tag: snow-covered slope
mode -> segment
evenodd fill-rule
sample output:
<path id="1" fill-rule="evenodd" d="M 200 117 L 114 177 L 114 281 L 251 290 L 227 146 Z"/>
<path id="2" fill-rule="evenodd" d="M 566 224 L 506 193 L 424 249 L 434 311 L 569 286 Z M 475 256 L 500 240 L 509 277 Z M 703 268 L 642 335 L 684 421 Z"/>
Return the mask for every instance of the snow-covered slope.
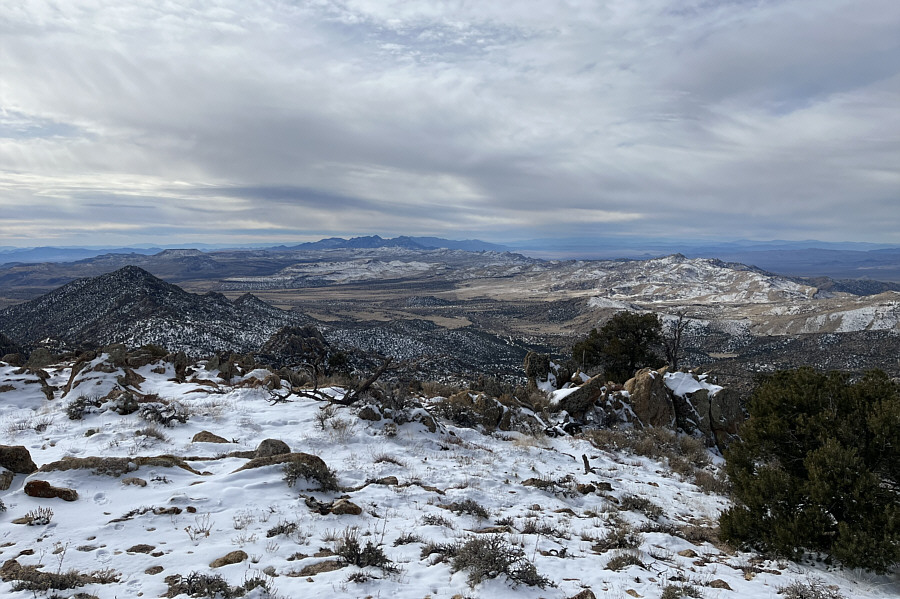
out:
<path id="1" fill-rule="evenodd" d="M 850 599 L 897 597 L 898 582 L 810 565 L 770 561 L 752 553 L 733 553 L 699 539 L 728 503 L 726 498 L 705 492 L 654 460 L 591 446 L 585 439 L 532 437 L 514 433 L 483 434 L 441 422 L 433 433 L 422 424 L 363 420 L 348 407 L 327 414 L 322 403 L 304 399 L 272 405 L 265 390 L 253 385 L 266 371 L 254 371 L 227 385 L 200 368 L 187 383 L 174 383 L 172 365 L 150 364 L 139 369 L 142 391 L 181 405 L 189 416 L 187 422 L 170 428 L 152 425 L 135 414 L 123 416 L 104 408 L 91 408 L 78 420 L 70 420 L 65 409 L 77 397 L 111 389 L 118 373 L 96 370 L 66 397 L 45 400 L 34 375 L 0 364 L 0 444 L 25 446 L 39 467 L 67 458 L 116 457 L 132 460 L 121 477 L 95 473 L 90 469 L 54 469 L 16 477 L 0 497 L 8 509 L 0 515 L 0 552 L 7 574 L 15 570 L 7 560 L 53 573 L 74 570 L 84 573 L 107 569 L 106 576 L 118 581 L 61 592 L 66 598 L 78 591 L 106 598 L 165 595 L 175 575 L 220 576 L 231 585 L 262 579 L 281 597 L 396 597 L 402 599 L 468 597 L 565 599 L 590 588 L 596 596 L 659 598 L 668 586 L 688 585 L 706 598 L 774 599 L 779 588 L 812 575 Z M 554 587 L 515 586 L 505 575 L 470 587 L 467 571 L 454 572 L 436 549 L 487 537 L 520 551 Z M 255 448 L 266 438 L 282 439 L 294 451 L 320 456 L 335 473 L 343 490 L 324 492 L 304 478 L 289 488 L 278 464 L 242 470 Z M 333 553 L 342 539 L 354 536 L 380 550 L 393 568 L 345 566 Z M 78 491 L 78 500 L 39 499 L 25 495 L 23 485 L 35 479 Z M 342 496 L 362 510 L 359 514 L 324 515 L 310 508 L 305 496 L 326 504 Z M 601 540 L 630 529 L 638 546 L 628 551 L 606 550 Z M 69 365 L 48 368 L 48 384 L 63 388 L 71 377 Z M 42 509 L 53 510 L 48 525 L 13 524 L 15 520 Z M 11 599 L 32 599 L 32 591 L 12 591 L 14 579 L 0 583 L 0 594 Z M 187 467 L 166 467 L 167 457 L 139 466 L 141 456 L 180 455 Z M 212 569 L 212 561 L 238 550 L 237 563 Z M 191 441 L 203 429 L 219 435 L 225 443 Z M 638 563 L 611 570 L 615 557 L 628 554 Z M 594 471 L 585 473 L 581 455 L 586 455 Z M 643 511 L 634 511 L 635 497 L 645 500 Z M 259 587 L 246 596 L 266 597 Z M 327 572 L 326 561 L 340 568 Z"/>

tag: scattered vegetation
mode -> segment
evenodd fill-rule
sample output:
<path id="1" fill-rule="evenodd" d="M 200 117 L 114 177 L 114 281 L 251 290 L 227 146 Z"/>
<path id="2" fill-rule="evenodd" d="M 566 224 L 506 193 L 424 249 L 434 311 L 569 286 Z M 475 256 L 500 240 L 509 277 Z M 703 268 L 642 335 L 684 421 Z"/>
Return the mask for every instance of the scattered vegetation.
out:
<path id="1" fill-rule="evenodd" d="M 380 545 L 367 540 L 364 547 L 360 544 L 358 528 L 352 527 L 346 529 L 340 539 L 338 539 L 335 553 L 347 563 L 361 568 L 370 567 L 377 567 L 387 572 L 392 572 L 398 569 L 384 553 Z"/>
<path id="2" fill-rule="evenodd" d="M 49 524 L 54 514 L 51 508 L 39 507 L 28 512 L 25 517 L 28 525 L 32 526 L 45 525 Z"/>
<path id="3" fill-rule="evenodd" d="M 826 586 L 822 580 L 812 577 L 808 577 L 806 582 L 795 581 L 786 586 L 778 588 L 778 593 L 783 595 L 784 599 L 845 599 L 847 598 L 834 587 Z"/>
<path id="4" fill-rule="evenodd" d="M 447 509 L 457 514 L 466 514 L 473 515 L 479 518 L 486 519 L 490 517 L 489 511 L 477 502 L 471 499 L 466 499 L 460 502 L 456 502 L 443 506 Z"/>
<path id="5" fill-rule="evenodd" d="M 655 520 L 663 515 L 663 508 L 657 505 L 645 497 L 629 494 L 621 496 L 620 503 L 620 509 L 628 511 L 636 511 L 642 513 L 651 520 Z"/>
<path id="6" fill-rule="evenodd" d="M 81 420 L 85 415 L 97 412 L 103 404 L 102 398 L 94 396 L 80 395 L 69 403 L 65 409 L 67 417 L 71 420 Z"/>
<path id="7" fill-rule="evenodd" d="M 698 588 L 690 584 L 667 584 L 663 589 L 660 599 L 680 599 L 689 598 L 698 599 L 702 598 L 702 594 Z"/>
<path id="8" fill-rule="evenodd" d="M 219 599 L 231 599 L 242 597 L 250 591 L 257 588 L 262 588 L 262 597 L 273 597 L 274 593 L 268 580 L 259 576 L 252 576 L 246 579 L 241 586 L 231 586 L 220 574 L 205 574 L 195 571 L 186 576 L 176 575 L 167 577 L 168 590 L 165 596 L 171 598 L 184 594 L 193 597 L 205 597 Z"/>
<path id="9" fill-rule="evenodd" d="M 471 539 L 463 544 L 452 559 L 451 570 L 455 572 L 464 570 L 468 572 L 468 584 L 473 587 L 485 580 L 504 575 L 514 584 L 522 584 L 544 588 L 552 585 L 550 580 L 540 575 L 533 563 L 526 558 L 523 549 L 510 544 L 500 535 L 482 535 Z"/>
<path id="10" fill-rule="evenodd" d="M 638 555 L 631 551 L 622 551 L 617 553 L 611 558 L 607 564 L 606 569 L 618 572 L 619 571 L 632 565 L 644 568 L 645 566 Z"/>
<path id="11" fill-rule="evenodd" d="M 149 422 L 162 425 L 168 427 L 173 427 L 177 425 L 186 423 L 189 417 L 189 412 L 180 402 L 174 401 L 167 402 L 163 401 L 153 402 L 141 403 L 138 409 L 138 413 L 141 418 Z"/>
<path id="12" fill-rule="evenodd" d="M 336 476 L 335 472 L 326 466 L 316 466 L 304 461 L 292 461 L 284 465 L 283 472 L 283 479 L 289 487 L 293 487 L 296 483 L 298 479 L 304 479 L 316 482 L 322 491 L 337 491 L 341 488 Z"/>

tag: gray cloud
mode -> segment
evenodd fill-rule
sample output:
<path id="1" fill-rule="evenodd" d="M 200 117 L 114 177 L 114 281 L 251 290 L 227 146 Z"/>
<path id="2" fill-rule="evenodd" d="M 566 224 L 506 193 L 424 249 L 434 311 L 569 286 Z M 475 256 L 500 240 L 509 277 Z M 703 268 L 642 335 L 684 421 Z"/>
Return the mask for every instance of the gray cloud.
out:
<path id="1" fill-rule="evenodd" d="M 893 1 L 801 0 L 752 2 L 651 0 L 643 3 L 590 3 L 577 7 L 545 2 L 491 3 L 387 2 L 383 0 L 182 2 L 176 5 L 136 0 L 105 4 L 22 2 L 0 13 L 0 235 L 6 243 L 108 242 L 279 241 L 371 233 L 486 237 L 499 240 L 547 235 L 622 235 L 840 239 L 900 242 L 900 115 L 900 5 Z"/>

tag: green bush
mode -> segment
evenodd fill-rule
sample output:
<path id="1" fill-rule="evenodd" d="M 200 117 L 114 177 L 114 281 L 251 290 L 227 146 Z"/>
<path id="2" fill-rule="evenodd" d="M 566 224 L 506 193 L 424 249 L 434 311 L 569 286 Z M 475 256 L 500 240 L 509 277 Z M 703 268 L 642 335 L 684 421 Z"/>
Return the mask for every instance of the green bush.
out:
<path id="1" fill-rule="evenodd" d="M 900 560 L 900 389 L 883 372 L 872 371 L 855 383 L 840 373 L 822 374 L 808 368 L 776 373 L 760 384 L 749 401 L 750 417 L 741 431 L 742 440 L 732 445 L 726 454 L 728 474 L 734 486 L 735 505 L 723 513 L 720 519 L 721 536 L 727 541 L 797 559 L 805 550 L 831 554 L 849 567 L 858 567 L 884 572 Z"/>
<path id="2" fill-rule="evenodd" d="M 640 314 L 624 311 L 616 314 L 599 330 L 593 329 L 587 337 L 574 344 L 572 350 L 572 363 L 583 370 L 589 370 L 597 366 L 603 366 L 607 379 L 623 383 L 639 369 L 648 366 L 656 366 L 663 362 L 655 350 L 662 344 L 662 325 L 656 313 Z"/>

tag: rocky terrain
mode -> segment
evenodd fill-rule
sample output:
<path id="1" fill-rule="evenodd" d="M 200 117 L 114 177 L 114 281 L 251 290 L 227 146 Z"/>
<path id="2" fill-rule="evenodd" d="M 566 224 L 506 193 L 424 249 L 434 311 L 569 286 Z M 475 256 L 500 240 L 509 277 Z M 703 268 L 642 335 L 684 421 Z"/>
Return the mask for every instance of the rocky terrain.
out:
<path id="1" fill-rule="evenodd" d="M 669 322 L 685 318 L 684 364 L 736 373 L 802 365 L 857 371 L 875 366 L 900 376 L 896 350 L 900 345 L 900 294 L 887 286 L 785 277 L 740 264 L 675 255 L 647 260 L 583 261 L 545 261 L 504 252 L 427 249 L 402 244 L 382 246 L 368 241 L 360 247 L 307 247 L 201 253 L 195 250 L 168 250 L 152 256 L 108 255 L 69 264 L 18 265 L 0 269 L 0 294 L 17 304 L 0 313 L 0 330 L 16 343 L 32 343 L 38 330 L 45 336 L 80 337 L 101 344 L 114 341 L 155 343 L 201 354 L 213 351 L 254 351 L 277 327 L 290 322 L 315 323 L 336 345 L 444 366 L 439 373 L 486 371 L 511 377 L 527 350 L 552 351 L 563 357 L 573 342 L 620 310 L 653 311 Z M 119 322 L 130 314 L 143 323 L 115 332 L 42 318 L 41 311 L 57 301 L 23 303 L 13 296 L 31 296 L 72 277 L 103 272 L 129 262 L 201 296 L 194 317 L 178 320 L 179 308 L 124 300 L 125 311 L 104 300 L 96 303 L 107 311 L 102 321 Z M 156 308 L 163 314 L 154 320 L 148 315 Z M 18 330 L 35 332 L 26 340 Z M 117 296 L 122 285 L 108 291 Z M 251 321 L 261 309 L 256 325 Z"/>
<path id="2" fill-rule="evenodd" d="M 349 389 L 296 387 L 279 372 L 229 360 L 189 362 L 182 354 L 161 355 L 111 345 L 68 360 L 21 367 L 0 362 L 0 523 L 3 533 L 0 594 L 15 599 L 51 594 L 58 597 L 331 597 L 515 597 L 561 599 L 603 597 L 679 597 L 772 599 L 780 593 L 820 591 L 835 599 L 876 599 L 898 595 L 897 577 L 850 572 L 815 561 L 793 562 L 735 550 L 717 539 L 716 518 L 729 504 L 717 454 L 705 448 L 725 441 L 737 423 L 728 391 L 701 376 L 644 370 L 620 389 L 577 375 L 573 386 L 547 358 L 532 353 L 525 364 L 532 388 L 547 388 L 549 400 L 542 406 L 461 389 L 446 397 L 417 391 L 400 402 L 371 395 L 349 406 L 340 404 Z"/>

